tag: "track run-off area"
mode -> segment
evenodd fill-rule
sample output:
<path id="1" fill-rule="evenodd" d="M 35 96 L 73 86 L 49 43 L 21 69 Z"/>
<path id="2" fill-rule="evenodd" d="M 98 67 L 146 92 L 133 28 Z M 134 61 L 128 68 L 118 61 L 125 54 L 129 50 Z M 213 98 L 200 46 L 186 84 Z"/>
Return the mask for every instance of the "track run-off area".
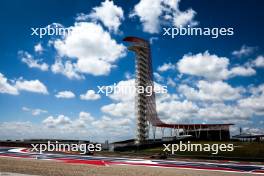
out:
<path id="1" fill-rule="evenodd" d="M 141 159 L 137 159 L 121 157 L 108 157 L 98 156 L 76 155 L 59 153 L 38 153 L 32 152 L 28 149 L 24 148 L 6 147 L 0 147 L 0 157 L 23 158 L 33 159 L 40 160 L 52 160 L 62 162 L 64 163 L 96 165 L 100 166 L 123 165 L 130 166 L 128 165 L 135 166 L 155 167 L 164 168 L 172 168 L 194 170 L 203 170 L 212 171 L 229 172 L 238 173 L 259 174 L 264 175 L 264 164 L 257 164 L 248 162 L 222 161 L 218 161 L 214 160 L 210 161 L 197 161 L 169 160 Z"/>

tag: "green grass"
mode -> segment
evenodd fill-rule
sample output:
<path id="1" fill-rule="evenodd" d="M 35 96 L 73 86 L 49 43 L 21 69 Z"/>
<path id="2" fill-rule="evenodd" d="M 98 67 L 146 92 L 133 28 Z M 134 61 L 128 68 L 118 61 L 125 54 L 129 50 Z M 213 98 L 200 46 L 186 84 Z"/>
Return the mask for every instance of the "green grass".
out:
<path id="1" fill-rule="evenodd" d="M 231 141 L 227 142 L 222 142 L 216 141 L 218 142 L 210 141 L 193 141 L 190 143 L 195 144 L 195 143 L 200 144 L 221 144 L 225 143 L 226 144 L 230 143 L 234 144 L 234 151 L 228 152 L 223 152 L 219 151 L 219 153 L 213 155 L 212 153 L 208 152 L 193 152 L 189 151 L 183 152 L 178 151 L 173 155 L 169 155 L 169 157 L 175 158 L 180 157 L 201 158 L 213 158 L 211 159 L 220 158 L 231 158 L 234 160 L 252 160 L 250 161 L 259 160 L 263 160 L 264 162 L 264 143 L 250 142 L 235 142 Z M 157 148 L 152 148 L 141 150 L 137 150 L 139 151 L 132 150 L 124 152 L 102 152 L 105 154 L 129 155 L 147 156 L 156 155 L 161 153 L 165 153 L 163 151 L 164 147 L 155 147 Z"/>
<path id="2" fill-rule="evenodd" d="M 192 142 L 192 144 L 196 144 L 194 143 L 201 144 L 205 144 L 203 143 L 212 144 L 219 144 L 226 143 L 226 144 L 230 143 L 234 144 L 234 151 L 228 152 L 227 151 L 223 152 L 219 151 L 219 153 L 214 155 L 210 152 L 199 152 L 201 151 L 195 152 L 188 151 L 184 152 L 180 152 L 180 151 L 175 152 L 175 156 L 203 156 L 222 157 L 242 158 L 263 158 L 264 160 L 264 143 L 250 142 L 217 142 L 209 141 L 211 142 L 205 141 L 201 141 L 197 142 Z M 147 149 L 140 151 L 140 153 L 146 153 L 151 154 L 160 153 L 163 151 L 164 147 L 159 147 L 155 148 Z"/>

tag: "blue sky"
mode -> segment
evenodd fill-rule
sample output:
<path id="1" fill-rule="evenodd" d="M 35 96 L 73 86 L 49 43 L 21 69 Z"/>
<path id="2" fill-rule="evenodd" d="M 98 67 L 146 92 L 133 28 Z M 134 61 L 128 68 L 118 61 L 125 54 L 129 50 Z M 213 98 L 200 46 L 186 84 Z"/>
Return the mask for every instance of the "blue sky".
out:
<path id="1" fill-rule="evenodd" d="M 262 1 L 226 1 L 192 0 L 188 1 L 164 0 L 159 0 L 152 4 L 150 0 L 130 1 L 67 1 L 63 2 L 50 0 L 40 3 L 29 0 L 25 2 L 15 1 L 0 1 L 0 18 L 1 22 L 0 35 L 1 39 L 0 46 L 0 105 L 1 109 L 0 120 L 0 139 L 41 138 L 45 137 L 62 138 L 76 138 L 98 140 L 106 140 L 125 139 L 134 136 L 135 120 L 133 112 L 133 95 L 115 95 L 108 97 L 104 95 L 97 95 L 97 86 L 104 86 L 116 83 L 120 85 L 133 84 L 134 72 L 134 55 L 126 50 L 126 44 L 121 41 L 126 36 L 138 36 L 152 41 L 151 44 L 154 74 L 157 84 L 168 86 L 169 93 L 162 95 L 158 95 L 157 106 L 161 119 L 168 122 L 225 123 L 236 123 L 232 130 L 234 134 L 240 126 L 249 131 L 258 133 L 262 132 L 264 108 L 262 104 L 264 97 L 264 86 L 263 82 L 264 66 L 263 37 L 264 17 Z M 173 39 L 163 35 L 163 28 L 174 27 L 184 27 L 189 26 L 203 28 L 233 28 L 235 34 L 231 36 L 220 36 L 214 39 L 209 36 L 177 36 Z M 55 23 L 65 27 L 70 27 L 73 31 L 69 36 L 46 36 L 42 38 L 32 35 L 31 28 L 44 28 Z"/>

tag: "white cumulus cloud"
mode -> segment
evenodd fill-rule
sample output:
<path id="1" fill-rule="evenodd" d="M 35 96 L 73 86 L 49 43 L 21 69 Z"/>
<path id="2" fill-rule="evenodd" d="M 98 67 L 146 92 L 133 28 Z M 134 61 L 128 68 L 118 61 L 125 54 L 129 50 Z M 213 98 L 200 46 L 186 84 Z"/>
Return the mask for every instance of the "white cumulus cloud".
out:
<path id="1" fill-rule="evenodd" d="M 38 80 L 30 80 L 30 81 L 22 79 L 18 79 L 15 84 L 15 87 L 19 90 L 21 90 L 31 92 L 43 94 L 48 94 L 48 92 L 47 88 L 43 83 Z"/>
<path id="2" fill-rule="evenodd" d="M 157 79 L 155 80 L 159 82 L 164 81 L 164 79 L 159 73 L 155 72 L 153 74 L 155 79 Z"/>
<path id="3" fill-rule="evenodd" d="M 0 75 L 0 93 L 5 93 L 14 95 L 18 95 L 20 91 L 26 91 L 36 93 L 44 94 L 48 94 L 47 86 L 38 80 L 25 80 L 22 78 L 20 78 L 16 80 L 11 83 L 10 82 L 1 72 Z"/>
<path id="4" fill-rule="evenodd" d="M 92 90 L 86 90 L 88 91 L 84 94 L 81 94 L 80 97 L 81 100 L 96 100 L 101 98 L 102 97 L 98 94 L 94 92 L 96 91 Z"/>
<path id="5" fill-rule="evenodd" d="M 98 20 L 100 21 L 111 31 L 117 32 L 121 23 L 121 22 L 124 18 L 124 13 L 122 8 L 114 4 L 114 1 L 111 1 L 107 0 L 103 2 L 102 1 L 101 6 L 95 7 L 94 7 L 92 11 L 88 16 L 89 17 L 93 20 L 97 21 Z"/>
<path id="6" fill-rule="evenodd" d="M 7 78 L 1 73 L 0 74 L 0 93 L 4 93 L 14 95 L 18 95 L 19 93 L 16 87 L 10 83 L 9 82 Z"/>
<path id="7" fill-rule="evenodd" d="M 200 80 L 197 85 L 197 89 L 190 87 L 186 85 L 181 85 L 179 86 L 179 90 L 182 94 L 186 96 L 187 99 L 192 100 L 211 101 L 218 101 L 235 100 L 240 98 L 243 91 L 243 89 L 241 88 L 234 88 L 232 87 L 228 84 L 222 81 L 208 82 L 209 81 Z"/>
<path id="8" fill-rule="evenodd" d="M 235 67 L 230 70 L 230 76 L 234 75 L 235 76 L 251 76 L 256 74 L 256 72 L 253 68 L 249 67 L 245 67 L 240 66 L 236 67 Z"/>
<path id="9" fill-rule="evenodd" d="M 193 26 L 197 24 L 197 23 L 194 19 L 196 12 L 192 9 L 191 8 L 186 10 L 187 11 L 180 11 L 179 6 L 180 0 L 154 0 L 156 1 L 150 0 L 139 0 L 141 1 L 137 4 L 136 4 L 131 14 L 130 13 L 130 17 L 138 16 L 143 25 L 143 31 L 150 33 L 158 33 L 160 30 L 161 25 L 166 24 L 170 24 L 176 26 L 174 27 L 179 27 L 189 25 Z"/>
<path id="10" fill-rule="evenodd" d="M 61 74 L 65 76 L 70 79 L 74 79 L 79 80 L 84 79 L 84 76 L 78 72 L 78 69 L 76 68 L 76 64 L 75 64 L 70 61 L 66 61 L 64 62 L 60 59 L 56 59 L 55 63 L 51 66 L 51 69 L 53 73 L 57 74 Z"/>
<path id="11" fill-rule="evenodd" d="M 242 108 L 246 109 L 248 111 L 253 111 L 254 114 L 259 115 L 264 115 L 264 84 L 262 84 L 256 87 L 252 87 L 250 91 L 251 92 L 251 96 L 245 98 L 238 101 L 239 106 Z"/>
<path id="12" fill-rule="evenodd" d="M 34 50 L 36 53 L 40 53 L 41 54 L 44 50 L 44 49 L 41 44 L 42 43 L 39 43 L 34 46 Z"/>
<path id="13" fill-rule="evenodd" d="M 59 98 L 70 99 L 75 97 L 75 94 L 73 92 L 69 91 L 62 91 L 58 92 L 55 96 L 57 98 Z"/>
<path id="14" fill-rule="evenodd" d="M 173 70 L 177 67 L 173 64 L 171 63 L 164 63 L 164 64 L 158 67 L 157 70 L 160 72 L 164 72 L 169 70 Z"/>
<path id="15" fill-rule="evenodd" d="M 196 25 L 198 23 L 194 21 L 193 20 L 193 19 L 196 14 L 196 13 L 193 9 L 189 9 L 183 12 L 179 12 L 181 11 L 176 12 L 176 14 L 174 14 L 174 16 L 173 20 L 174 26 L 179 27 L 185 26 L 189 24 L 192 26 Z"/>
<path id="16" fill-rule="evenodd" d="M 33 109 L 26 107 L 22 107 L 22 110 L 26 112 L 30 112 L 33 116 L 37 116 L 43 113 L 47 113 L 48 111 L 42 109 L 36 108 L 38 109 Z"/>
<path id="17" fill-rule="evenodd" d="M 206 52 L 193 55 L 188 54 L 183 56 L 183 57 L 177 64 L 178 70 L 182 73 L 191 75 L 195 76 L 199 76 L 205 78 L 209 80 L 223 80 L 236 76 L 251 76 L 257 73 L 256 72 L 252 67 L 237 66 L 229 69 L 230 63 L 228 58 L 224 57 L 220 57 L 214 54 L 210 54 L 207 50 Z"/>
<path id="18" fill-rule="evenodd" d="M 72 59 L 72 60 L 77 62 L 72 66 L 80 73 L 92 74 L 96 76 L 101 75 L 105 75 L 109 74 L 111 70 L 114 66 L 114 62 L 125 55 L 125 48 L 122 44 L 118 44 L 115 40 L 111 38 L 110 34 L 106 31 L 98 24 L 86 22 L 80 22 L 71 27 L 72 28 L 71 32 L 63 40 L 59 39 L 54 42 L 54 45 L 60 56 L 65 56 Z"/>
<path id="19" fill-rule="evenodd" d="M 151 33 L 158 33 L 160 28 L 160 19 L 159 21 L 160 16 L 162 13 L 162 8 L 160 0 L 154 0 L 156 1 L 148 0 L 141 0 L 134 8 L 134 9 L 130 17 L 137 16 L 139 17 L 143 25 L 143 31 Z"/>
<path id="20" fill-rule="evenodd" d="M 229 59 L 225 57 L 219 57 L 216 55 L 212 55 L 208 52 L 207 51 L 204 53 L 199 53 L 195 55 L 184 55 L 182 59 L 177 63 L 179 71 L 182 73 L 198 76 L 200 76 L 213 80 L 217 79 L 217 80 L 221 79 L 225 79 L 228 77 L 229 73 L 227 68 L 229 64 Z"/>
<path id="21" fill-rule="evenodd" d="M 52 116 L 47 117 L 42 123 L 46 126 L 52 128 L 54 128 L 58 126 L 71 124 L 72 123 L 69 117 L 63 115 L 59 115 L 57 118 Z"/>
<path id="22" fill-rule="evenodd" d="M 128 117 L 132 118 L 134 115 L 134 111 L 135 110 L 131 109 L 131 102 L 127 103 L 129 102 L 123 103 L 125 102 L 121 102 L 119 103 L 113 103 L 106 105 L 104 105 L 101 109 L 101 111 L 110 115 L 118 117 Z"/>
<path id="23" fill-rule="evenodd" d="M 233 51 L 232 54 L 233 55 L 239 58 L 250 55 L 252 53 L 256 50 L 256 47 L 246 46 L 247 45 L 242 45 L 240 49 L 238 50 Z"/>
<path id="24" fill-rule="evenodd" d="M 49 67 L 50 66 L 46 63 L 42 62 L 42 60 L 40 59 L 34 59 L 32 55 L 27 52 L 23 51 L 19 51 L 19 54 L 21 58 L 21 61 L 26 64 L 28 64 L 26 65 L 30 68 L 36 68 L 41 70 L 42 71 L 48 71 Z"/>
<path id="25" fill-rule="evenodd" d="M 211 105 L 206 107 L 200 108 L 198 114 L 196 115 L 203 119 L 207 122 L 212 123 L 220 122 L 221 123 L 225 122 L 226 123 L 235 123 L 243 121 L 248 121 L 251 116 L 252 116 L 251 112 L 250 112 L 245 109 L 239 107 L 235 105 L 228 105 L 221 103 L 215 103 Z"/>
<path id="26" fill-rule="evenodd" d="M 253 66 L 258 67 L 264 67 L 264 56 L 260 55 L 253 61 Z"/>

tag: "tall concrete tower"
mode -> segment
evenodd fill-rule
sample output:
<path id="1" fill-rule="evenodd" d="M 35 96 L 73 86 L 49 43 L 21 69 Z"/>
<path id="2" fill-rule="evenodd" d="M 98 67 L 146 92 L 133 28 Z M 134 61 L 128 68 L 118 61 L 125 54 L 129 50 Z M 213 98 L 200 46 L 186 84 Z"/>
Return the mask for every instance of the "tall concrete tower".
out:
<path id="1" fill-rule="evenodd" d="M 149 130 L 152 126 L 153 138 L 155 140 L 156 127 L 160 127 L 163 134 L 164 128 L 177 129 L 177 132 L 179 132 L 179 129 L 183 129 L 184 132 L 195 131 L 195 135 L 200 134 L 201 131 L 211 131 L 220 130 L 220 140 L 221 138 L 221 130 L 225 130 L 226 135 L 228 140 L 229 138 L 229 126 L 234 124 L 170 124 L 162 122 L 159 118 L 156 110 L 156 106 L 154 86 L 152 68 L 152 63 L 150 47 L 149 42 L 143 39 L 136 37 L 127 37 L 123 39 L 123 40 L 132 44 L 127 48 L 136 54 L 135 62 L 136 76 L 136 82 L 135 86 L 137 91 L 135 99 L 135 109 L 137 120 L 137 143 L 141 144 L 145 143 L 149 136 Z M 138 87 L 143 87 L 146 91 L 146 88 L 150 88 L 152 92 L 151 96 L 149 91 L 140 92 Z"/>
<path id="2" fill-rule="evenodd" d="M 153 92 L 154 94 L 154 89 L 152 71 L 152 66 L 150 54 L 151 54 L 150 49 L 149 43 L 145 40 L 140 38 L 134 37 L 125 37 L 124 41 L 133 43 L 128 47 L 129 50 L 134 51 L 136 55 L 135 64 L 136 62 L 135 71 L 136 78 L 135 83 L 136 89 L 137 91 L 135 99 L 135 109 L 137 120 L 137 142 L 140 144 L 144 143 L 148 137 L 149 127 L 149 119 L 151 115 L 150 112 L 151 108 L 150 108 L 152 96 L 147 95 L 145 90 L 142 92 L 142 88 L 146 89 L 146 87 L 152 87 Z M 154 103 L 155 101 L 155 96 L 154 98 Z"/>

